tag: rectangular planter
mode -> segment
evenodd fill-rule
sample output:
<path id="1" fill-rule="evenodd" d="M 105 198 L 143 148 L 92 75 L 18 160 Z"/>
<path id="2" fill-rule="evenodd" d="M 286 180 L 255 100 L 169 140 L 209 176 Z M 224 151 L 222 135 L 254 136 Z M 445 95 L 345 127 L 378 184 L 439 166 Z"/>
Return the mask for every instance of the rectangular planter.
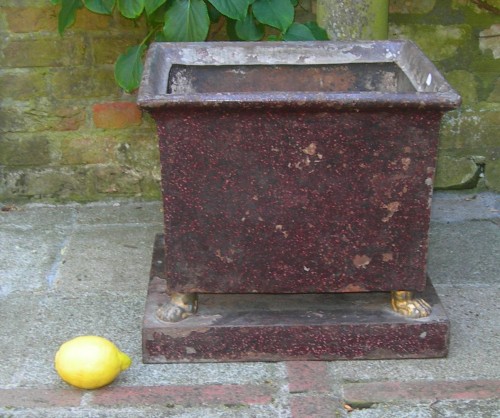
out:
<path id="1" fill-rule="evenodd" d="M 432 187 L 440 121 L 444 112 L 459 106 L 460 99 L 427 58 L 413 43 L 404 41 L 369 42 L 221 43 L 158 43 L 150 46 L 138 103 L 150 112 L 157 124 L 160 144 L 165 234 L 164 262 L 167 292 L 232 293 L 313 293 L 406 290 L 424 291 L 426 283 L 426 261 Z"/>

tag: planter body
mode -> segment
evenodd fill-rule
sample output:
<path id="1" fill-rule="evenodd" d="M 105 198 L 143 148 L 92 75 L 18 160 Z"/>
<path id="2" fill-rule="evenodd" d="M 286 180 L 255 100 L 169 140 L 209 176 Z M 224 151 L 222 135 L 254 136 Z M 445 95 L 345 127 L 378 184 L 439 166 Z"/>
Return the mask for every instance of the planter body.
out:
<path id="1" fill-rule="evenodd" d="M 311 293 L 407 290 L 424 290 L 426 282 L 426 259 L 432 185 L 440 120 L 444 111 L 459 106 L 459 97 L 424 56 L 411 42 L 212 43 L 153 44 L 149 51 L 138 101 L 157 121 L 160 144 L 165 233 L 165 274 L 168 292 L 233 293 Z"/>

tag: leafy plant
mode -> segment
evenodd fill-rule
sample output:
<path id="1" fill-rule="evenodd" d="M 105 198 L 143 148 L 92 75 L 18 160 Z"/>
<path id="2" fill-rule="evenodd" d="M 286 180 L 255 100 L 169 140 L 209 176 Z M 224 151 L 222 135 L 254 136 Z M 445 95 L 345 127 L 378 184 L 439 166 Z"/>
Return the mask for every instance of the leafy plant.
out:
<path id="1" fill-rule="evenodd" d="M 304 40 L 327 40 L 327 33 L 313 22 L 303 24 L 295 22 L 295 8 L 300 0 L 51 0 L 52 4 L 61 4 L 58 16 L 58 30 L 61 35 L 75 22 L 77 11 L 84 7 L 97 14 L 111 14 L 116 10 L 125 17 L 134 20 L 144 18 L 150 31 L 139 45 L 132 46 L 119 56 L 115 64 L 115 78 L 120 87 L 129 92 L 136 89 L 139 85 L 143 69 L 142 58 L 149 42 L 154 41 L 205 41 L 211 28 L 226 25 L 229 39 L 246 41 L 271 40 L 299 41 Z"/>

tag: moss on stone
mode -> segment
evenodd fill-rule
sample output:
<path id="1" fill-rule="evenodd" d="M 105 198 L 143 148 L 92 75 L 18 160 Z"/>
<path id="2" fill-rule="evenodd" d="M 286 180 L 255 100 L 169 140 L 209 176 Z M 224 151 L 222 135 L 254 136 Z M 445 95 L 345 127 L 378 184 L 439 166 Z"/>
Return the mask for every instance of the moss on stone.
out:
<path id="1" fill-rule="evenodd" d="M 487 98 L 488 103 L 489 102 L 496 103 L 500 103 L 500 77 L 497 77 L 494 83 L 494 85 L 490 93 Z"/>
<path id="2" fill-rule="evenodd" d="M 36 68 L 38 69 L 12 69 L 0 70 L 0 78 L 1 94 L 3 99 L 9 98 L 17 100 L 29 100 L 33 98 L 33 92 L 36 91 L 39 96 L 47 96 L 47 84 L 46 82 L 47 70 L 43 68 L 42 69 Z"/>
<path id="3" fill-rule="evenodd" d="M 500 130 L 500 104 L 480 103 L 474 106 L 465 106 L 461 109 L 450 113 L 444 118 L 441 131 L 440 140 L 440 149 L 454 150 L 467 149 L 472 152 L 483 151 L 499 146 L 498 133 Z"/>
<path id="4" fill-rule="evenodd" d="M 478 98 L 477 93 L 477 89 L 478 83 L 474 74 L 464 70 L 455 70 L 445 74 L 446 79 L 452 86 L 461 95 L 463 104 L 467 105 L 476 103 Z"/>
<path id="5" fill-rule="evenodd" d="M 25 38 L 21 39 L 16 38 L 12 38 L 7 40 L 3 47 L 3 55 L 2 66 L 10 68 L 51 67 L 62 67 L 83 65 L 85 58 L 86 46 L 82 38 L 66 38 L 62 40 L 58 38 L 48 39 L 44 38 L 36 39 Z"/>
<path id="6" fill-rule="evenodd" d="M 493 190 L 500 191 L 500 146 L 493 154 L 485 163 L 485 183 L 488 188 Z"/>
<path id="7" fill-rule="evenodd" d="M 463 189 L 474 188 L 477 184 L 481 170 L 478 164 L 470 157 L 454 157 L 447 155 L 441 155 L 438 160 L 436 175 L 436 179 L 434 185 L 436 189 L 450 190 L 455 189 Z"/>
<path id="8" fill-rule="evenodd" d="M 80 134 L 76 136 L 67 136 L 60 142 L 60 152 L 61 158 L 60 163 L 66 165 L 105 164 L 116 160 L 116 149 L 118 146 L 116 139 L 110 136 L 98 137 L 94 135 Z"/>
<path id="9" fill-rule="evenodd" d="M 373 39 L 387 39 L 388 15 L 388 0 L 317 0 L 317 20 L 320 25 L 324 27 L 332 40 Z"/>
<path id="10" fill-rule="evenodd" d="M 22 138 L 10 136 L 4 137 L 0 142 L 0 164 L 11 166 L 33 166 L 48 165 L 51 161 L 48 138 L 42 135 L 40 136 L 31 136 Z"/>
<path id="11" fill-rule="evenodd" d="M 87 68 L 83 67 L 69 67 L 62 69 L 56 69 L 52 71 L 50 81 L 51 81 L 52 95 L 57 99 L 93 98 L 108 97 L 120 97 L 122 93 L 120 89 L 115 82 L 114 77 L 113 67 L 108 67 Z"/>
<path id="12" fill-rule="evenodd" d="M 415 25 L 403 25 L 399 26 L 390 25 L 389 32 L 391 39 L 409 39 L 415 42 L 432 61 L 440 61 L 454 56 L 463 43 L 471 37 L 471 27 L 467 25 L 426 25 L 419 24 Z"/>
<path id="13" fill-rule="evenodd" d="M 34 99 L 29 101 L 12 103 L 4 106 L 0 109 L 0 116 L 2 120 L 2 124 L 0 124 L 0 132 L 17 132 L 21 133 L 30 132 L 59 131 L 68 131 L 77 129 L 83 125 L 85 118 L 85 114 L 83 110 L 76 106 L 70 106 L 62 104 L 55 104 L 49 103 L 45 100 L 40 100 Z"/>
<path id="14" fill-rule="evenodd" d="M 431 12 L 434 8 L 436 4 L 436 0 L 421 0 L 417 1 L 409 0 L 390 0 L 390 13 L 407 14 L 425 14 Z"/>

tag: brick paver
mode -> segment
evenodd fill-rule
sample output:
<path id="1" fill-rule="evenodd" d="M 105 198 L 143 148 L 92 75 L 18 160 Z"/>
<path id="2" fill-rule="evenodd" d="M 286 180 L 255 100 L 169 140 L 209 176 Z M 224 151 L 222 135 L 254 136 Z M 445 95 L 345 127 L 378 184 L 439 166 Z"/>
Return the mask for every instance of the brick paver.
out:
<path id="1" fill-rule="evenodd" d="M 318 396 L 315 395 L 311 396 L 305 396 L 295 397 L 291 399 L 290 405 L 292 418 L 331 418 L 339 415 L 334 412 L 340 410 L 340 404 L 336 399 L 326 396 Z"/>
<path id="2" fill-rule="evenodd" d="M 395 382 L 397 381 L 382 382 L 354 383 L 344 384 L 344 396 L 347 403 L 369 402 L 378 403 L 400 401 L 423 401 L 446 400 L 471 400 L 494 399 L 499 397 L 500 391 L 500 380 L 475 380 L 453 381 L 420 381 Z"/>
<path id="3" fill-rule="evenodd" d="M 273 386 L 261 385 L 216 385 L 168 386 L 109 387 L 93 392 L 89 403 L 102 406 L 143 405 L 161 405 L 167 404 L 187 406 L 196 406 L 222 404 L 227 405 L 260 405 L 272 403 L 274 391 Z"/>
<path id="4" fill-rule="evenodd" d="M 290 393 L 294 393 L 311 392 L 311 391 L 323 393 L 330 391 L 331 388 L 331 384 L 328 380 L 328 375 L 327 362 L 317 361 L 319 362 L 303 361 L 298 361 L 296 362 L 287 362 L 286 366 L 289 380 L 289 389 Z"/>
<path id="5" fill-rule="evenodd" d="M 13 388 L 11 389 L 0 389 L 0 406 L 7 408 L 40 408 L 63 407 L 70 407 L 79 406 L 84 392 L 80 390 L 71 388 L 65 389 L 50 388 L 45 389 L 35 388 Z"/>

